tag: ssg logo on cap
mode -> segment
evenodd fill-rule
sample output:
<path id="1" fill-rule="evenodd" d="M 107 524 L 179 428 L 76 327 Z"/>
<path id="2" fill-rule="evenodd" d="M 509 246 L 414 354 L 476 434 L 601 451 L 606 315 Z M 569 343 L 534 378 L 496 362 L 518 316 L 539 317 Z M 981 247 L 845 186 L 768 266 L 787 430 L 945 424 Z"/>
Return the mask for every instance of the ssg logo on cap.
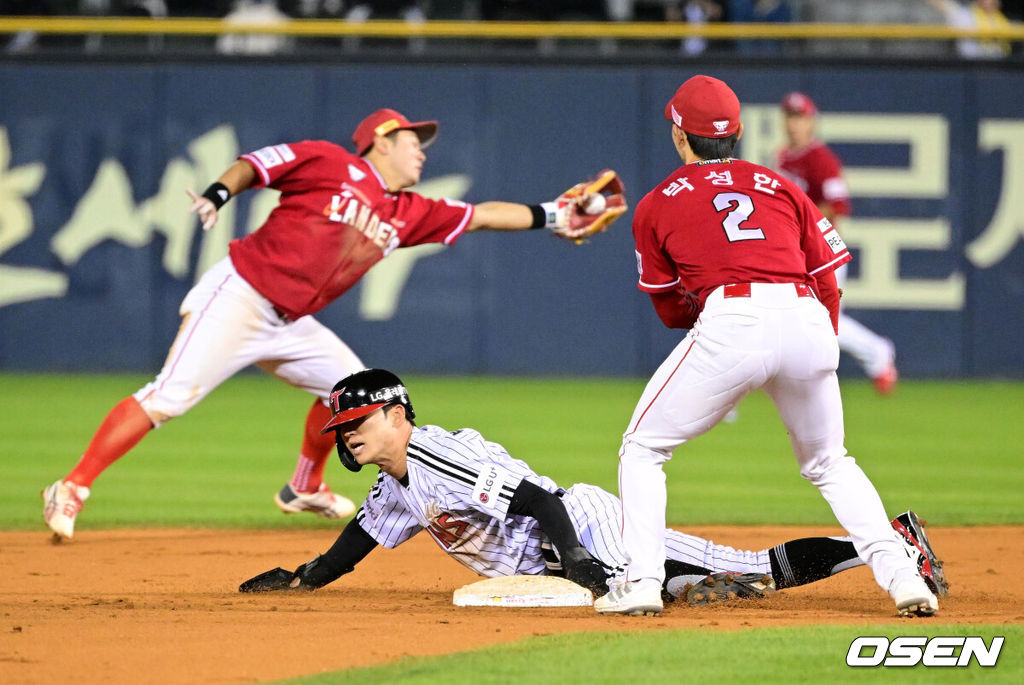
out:
<path id="1" fill-rule="evenodd" d="M 714 121 L 713 124 L 716 130 L 716 135 L 726 134 L 730 121 L 728 120 L 720 120 L 718 121 Z"/>

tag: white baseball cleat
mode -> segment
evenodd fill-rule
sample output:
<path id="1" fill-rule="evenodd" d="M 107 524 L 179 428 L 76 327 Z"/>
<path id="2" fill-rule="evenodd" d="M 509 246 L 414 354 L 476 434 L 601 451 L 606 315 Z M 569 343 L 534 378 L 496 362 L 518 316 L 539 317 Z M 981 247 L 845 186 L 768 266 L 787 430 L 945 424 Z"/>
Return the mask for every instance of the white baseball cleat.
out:
<path id="1" fill-rule="evenodd" d="M 936 596 L 931 592 L 923 579 L 916 573 L 912 575 L 899 576 L 893 581 L 889 589 L 889 593 L 895 603 L 900 616 L 930 616 L 938 612 L 938 602 Z"/>
<path id="2" fill-rule="evenodd" d="M 661 583 L 657 579 L 645 578 L 627 583 L 618 588 L 611 591 L 594 602 L 594 607 L 597 612 L 603 614 L 652 615 L 659 613 L 663 610 L 662 591 Z"/>
<path id="3" fill-rule="evenodd" d="M 64 540 L 69 540 L 73 537 L 75 520 L 90 492 L 90 488 L 62 480 L 59 480 L 43 490 L 41 494 L 45 504 L 43 514 L 44 520 L 48 526 L 55 534 L 55 541 Z"/>
<path id="4" fill-rule="evenodd" d="M 325 482 L 321 484 L 315 493 L 297 493 L 289 483 L 284 486 L 274 497 L 275 504 L 285 513 L 296 513 L 307 511 L 329 519 L 345 518 L 356 512 L 356 505 L 349 499 L 330 490 Z"/>

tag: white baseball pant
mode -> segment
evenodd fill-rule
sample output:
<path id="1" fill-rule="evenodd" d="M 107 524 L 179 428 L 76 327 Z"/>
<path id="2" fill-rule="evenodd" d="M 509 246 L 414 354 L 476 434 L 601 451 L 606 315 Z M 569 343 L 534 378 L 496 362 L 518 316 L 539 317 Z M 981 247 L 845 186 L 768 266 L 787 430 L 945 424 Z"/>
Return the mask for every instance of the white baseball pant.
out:
<path id="1" fill-rule="evenodd" d="M 608 587 L 613 589 L 624 581 L 628 560 L 621 534 L 622 509 L 618 498 L 599 487 L 587 484 L 575 484 L 567 490 L 562 499 L 583 546 L 597 558 L 612 568 Z M 737 549 L 679 531 L 669 529 L 665 531 L 666 555 L 662 560 L 662 567 L 666 558 L 715 571 L 743 573 L 750 572 L 771 573 L 771 563 L 767 550 L 752 551 Z"/>
<path id="2" fill-rule="evenodd" d="M 316 395 L 326 402 L 334 383 L 363 367 L 362 361 L 335 334 L 309 315 L 288 323 L 278 315 L 272 304 L 239 275 L 228 257 L 215 264 L 186 295 L 180 307 L 182 323 L 162 369 L 154 380 L 133 395 L 156 426 L 185 413 L 220 384 L 248 365 L 253 364 L 286 382 Z"/>
<path id="3" fill-rule="evenodd" d="M 850 536 L 861 559 L 872 568 L 876 581 L 886 592 L 898 571 L 917 572 L 902 548 L 875 488 L 844 447 L 843 411 L 836 372 L 839 350 L 827 309 L 803 287 L 792 284 L 749 284 L 749 296 L 726 296 L 728 285 L 713 290 L 696 325 L 655 372 L 638 403 L 620 449 L 619 485 L 623 511 L 623 539 L 630 561 L 628 579 L 653 578 L 664 581 L 666 486 L 662 464 L 671 458 L 673 449 L 713 428 L 747 393 L 762 387 L 772 399 L 790 435 L 792 446 L 803 476 L 817 486 Z"/>

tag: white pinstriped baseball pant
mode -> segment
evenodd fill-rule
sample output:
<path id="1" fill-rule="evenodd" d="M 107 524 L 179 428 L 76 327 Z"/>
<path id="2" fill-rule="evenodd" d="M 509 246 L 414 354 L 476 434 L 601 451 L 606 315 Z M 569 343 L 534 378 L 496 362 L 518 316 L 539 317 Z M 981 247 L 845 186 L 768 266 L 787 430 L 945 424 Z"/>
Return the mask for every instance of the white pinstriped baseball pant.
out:
<path id="1" fill-rule="evenodd" d="M 836 372 L 839 350 L 826 307 L 812 297 L 803 296 L 793 284 L 751 284 L 749 296 L 725 297 L 725 285 L 712 292 L 696 325 L 654 373 L 636 407 L 620 448 L 619 487 L 623 510 L 623 539 L 630 562 L 627 579 L 653 578 L 664 581 L 666 484 L 663 466 L 675 448 L 713 428 L 747 393 L 762 387 L 775 404 L 789 433 L 801 475 L 819 488 L 841 525 L 847 530 L 861 559 L 872 568 L 876 581 L 886 591 L 899 570 L 917 571 L 901 547 L 875 488 L 844 447 L 843 411 Z"/>
<path id="2" fill-rule="evenodd" d="M 599 487 L 587 484 L 575 484 L 567 490 L 562 499 L 583 546 L 601 561 L 611 567 L 609 586 L 612 590 L 623 582 L 628 561 L 621 535 L 622 510 L 619 499 Z M 661 563 L 668 559 L 715 571 L 742 573 L 750 572 L 771 573 L 771 561 L 767 550 L 754 551 L 738 549 L 679 531 L 670 529 L 665 531 L 665 556 Z"/>

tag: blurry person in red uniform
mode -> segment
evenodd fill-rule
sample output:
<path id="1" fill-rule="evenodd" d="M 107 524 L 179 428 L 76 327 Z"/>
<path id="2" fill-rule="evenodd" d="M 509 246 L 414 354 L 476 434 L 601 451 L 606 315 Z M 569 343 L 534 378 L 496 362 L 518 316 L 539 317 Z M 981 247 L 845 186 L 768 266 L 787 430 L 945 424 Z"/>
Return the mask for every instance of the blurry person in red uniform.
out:
<path id="1" fill-rule="evenodd" d="M 824 216 L 842 232 L 842 220 L 851 214 L 851 201 L 841 162 L 831 149 L 816 136 L 817 107 L 810 97 L 800 92 L 791 92 L 783 98 L 781 105 L 785 118 L 786 146 L 779 151 L 776 167 L 801 188 L 818 207 Z M 838 334 L 840 350 L 851 355 L 856 359 L 879 393 L 884 395 L 892 392 L 899 380 L 895 360 L 895 348 L 891 340 L 872 331 L 846 314 L 841 300 Z M 838 284 L 841 289 L 848 275 L 845 265 L 835 271 Z"/>

